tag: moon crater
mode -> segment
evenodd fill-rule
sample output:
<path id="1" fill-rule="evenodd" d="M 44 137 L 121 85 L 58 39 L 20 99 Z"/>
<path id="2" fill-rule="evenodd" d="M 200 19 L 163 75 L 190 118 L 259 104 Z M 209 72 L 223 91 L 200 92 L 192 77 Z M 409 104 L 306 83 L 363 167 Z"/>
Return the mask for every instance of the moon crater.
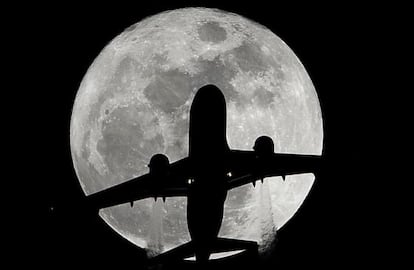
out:
<path id="1" fill-rule="evenodd" d="M 221 27 L 219 23 L 214 21 L 208 21 L 210 22 L 203 23 L 198 29 L 198 33 L 200 40 L 206 42 L 219 43 L 225 40 L 226 40 L 227 34 L 225 29 Z"/>

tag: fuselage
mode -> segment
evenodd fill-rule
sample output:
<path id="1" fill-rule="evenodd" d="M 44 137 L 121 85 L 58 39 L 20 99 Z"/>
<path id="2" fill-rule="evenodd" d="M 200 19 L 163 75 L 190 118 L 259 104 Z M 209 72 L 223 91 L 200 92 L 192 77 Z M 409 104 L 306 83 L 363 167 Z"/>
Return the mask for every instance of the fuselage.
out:
<path id="1" fill-rule="evenodd" d="M 224 166 L 224 159 L 229 149 L 226 137 L 226 105 L 224 96 L 218 88 L 212 85 L 207 85 L 198 90 L 191 107 L 190 113 L 189 156 L 195 173 L 190 188 L 188 196 L 187 211 L 187 219 L 189 232 L 195 247 L 195 251 L 197 260 L 208 260 L 210 254 L 209 247 L 217 237 L 222 223 L 224 203 L 227 195 L 227 191 L 225 179 L 226 174 Z"/>

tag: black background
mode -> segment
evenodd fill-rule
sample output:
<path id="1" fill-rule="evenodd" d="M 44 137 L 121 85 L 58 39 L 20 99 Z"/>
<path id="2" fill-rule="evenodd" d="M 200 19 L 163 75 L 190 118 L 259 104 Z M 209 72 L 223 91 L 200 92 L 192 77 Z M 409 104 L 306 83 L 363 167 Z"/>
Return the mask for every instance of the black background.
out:
<path id="1" fill-rule="evenodd" d="M 384 263 L 384 225 L 376 222 L 378 214 L 384 209 L 377 199 L 377 189 L 383 178 L 373 174 L 369 163 L 374 159 L 376 138 L 371 132 L 382 117 L 377 114 L 377 97 L 382 95 L 381 88 L 372 83 L 383 75 L 378 71 L 378 56 L 383 49 L 384 34 L 393 35 L 385 15 L 393 12 L 383 7 L 352 5 L 302 5 L 298 3 L 288 5 L 275 2 L 271 4 L 192 2 L 166 4 L 155 2 L 129 5 L 116 2 L 105 5 L 32 5 L 16 13 L 9 21 L 17 29 L 21 65 L 15 68 L 15 72 L 27 74 L 17 82 L 25 87 L 23 108 L 25 117 L 21 143 L 25 166 L 12 169 L 26 180 L 18 182 L 18 191 L 24 189 L 28 195 L 21 200 L 26 213 L 17 223 L 19 240 L 13 240 L 13 250 L 20 255 L 14 262 L 41 266 L 47 269 L 59 269 L 66 266 L 77 267 L 129 266 L 141 269 L 144 253 L 111 230 L 99 217 L 55 213 L 58 206 L 77 202 L 83 195 L 73 168 L 70 154 L 69 133 L 71 110 L 78 87 L 88 67 L 106 44 L 130 25 L 146 17 L 168 9 L 190 6 L 214 7 L 239 14 L 265 25 L 289 45 L 305 66 L 318 92 L 324 120 L 324 155 L 326 162 L 322 173 L 304 204 L 292 220 L 280 231 L 275 252 L 262 268 L 281 269 L 308 267 L 336 268 L 341 267 L 371 267 Z"/>

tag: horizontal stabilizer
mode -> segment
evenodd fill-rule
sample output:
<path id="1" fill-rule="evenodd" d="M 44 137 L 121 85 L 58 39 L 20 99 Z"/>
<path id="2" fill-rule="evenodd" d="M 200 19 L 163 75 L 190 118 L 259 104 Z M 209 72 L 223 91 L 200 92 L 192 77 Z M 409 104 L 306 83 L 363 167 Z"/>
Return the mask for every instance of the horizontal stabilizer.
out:
<path id="1" fill-rule="evenodd" d="M 255 253 L 255 255 L 258 251 L 258 245 L 256 242 L 252 241 L 224 238 L 218 238 L 210 245 L 209 250 L 210 254 L 217 253 L 230 253 L 233 251 L 237 251 Z M 168 251 L 157 256 L 153 258 L 149 259 L 149 265 L 166 264 L 170 264 L 182 262 L 187 258 L 194 257 L 196 253 L 195 246 L 192 241 Z M 214 261 L 211 258 L 210 261 Z"/>
<path id="2" fill-rule="evenodd" d="M 191 241 L 187 243 L 186 243 L 166 252 L 159 255 L 153 258 L 149 259 L 149 264 L 151 265 L 172 263 L 181 261 L 184 259 L 188 257 L 194 256 L 194 246 L 192 241 Z"/>

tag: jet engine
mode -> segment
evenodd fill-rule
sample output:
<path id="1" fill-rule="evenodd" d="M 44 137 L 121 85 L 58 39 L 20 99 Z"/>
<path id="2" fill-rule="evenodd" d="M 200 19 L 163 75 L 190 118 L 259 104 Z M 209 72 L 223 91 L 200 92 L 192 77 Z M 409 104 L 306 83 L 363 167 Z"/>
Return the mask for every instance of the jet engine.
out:
<path id="1" fill-rule="evenodd" d="M 273 139 L 267 136 L 261 136 L 256 139 L 256 140 L 253 148 L 256 154 L 256 156 L 260 158 L 261 157 L 269 155 L 274 153 L 274 144 Z"/>
<path id="2" fill-rule="evenodd" d="M 167 156 L 163 154 L 156 154 L 154 155 L 153 155 L 148 166 L 150 170 L 150 173 L 155 175 L 157 176 L 161 176 L 166 175 L 169 169 L 170 162 Z"/>

